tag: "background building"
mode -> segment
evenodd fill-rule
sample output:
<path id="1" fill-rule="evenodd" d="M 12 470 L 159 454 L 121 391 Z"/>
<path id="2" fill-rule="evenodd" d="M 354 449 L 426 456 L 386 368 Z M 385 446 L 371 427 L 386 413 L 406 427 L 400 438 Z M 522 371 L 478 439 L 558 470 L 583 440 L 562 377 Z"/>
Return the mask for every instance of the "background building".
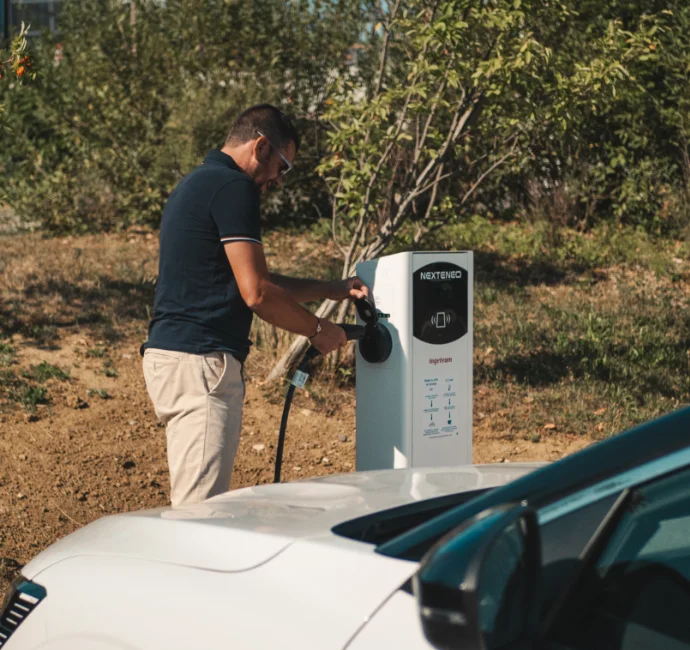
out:
<path id="1" fill-rule="evenodd" d="M 45 28 L 53 32 L 58 31 L 58 16 L 61 0 L 0 0 L 0 34 L 3 38 L 7 39 L 15 29 L 18 29 L 22 22 L 31 26 L 28 36 L 38 36 Z"/>

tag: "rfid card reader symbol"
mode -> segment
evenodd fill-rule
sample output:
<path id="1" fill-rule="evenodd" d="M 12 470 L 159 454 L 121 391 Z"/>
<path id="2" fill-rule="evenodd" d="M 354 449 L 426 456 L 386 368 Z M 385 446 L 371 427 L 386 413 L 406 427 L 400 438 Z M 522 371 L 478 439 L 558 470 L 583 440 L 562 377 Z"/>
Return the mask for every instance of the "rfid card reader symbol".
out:
<path id="1" fill-rule="evenodd" d="M 432 324 L 437 328 L 445 328 L 450 322 L 450 315 L 445 312 L 440 311 L 433 315 L 432 314 L 431 320 Z"/>

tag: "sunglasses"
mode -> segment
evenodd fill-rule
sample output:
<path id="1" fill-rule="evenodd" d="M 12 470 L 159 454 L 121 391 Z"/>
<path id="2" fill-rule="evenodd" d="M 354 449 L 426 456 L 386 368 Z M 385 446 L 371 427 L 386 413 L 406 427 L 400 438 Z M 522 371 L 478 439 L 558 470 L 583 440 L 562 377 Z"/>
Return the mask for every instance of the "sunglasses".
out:
<path id="1" fill-rule="evenodd" d="M 288 173 L 293 170 L 293 165 L 280 151 L 270 140 L 267 136 L 257 129 L 254 131 L 262 137 L 265 137 L 269 144 L 278 154 L 282 160 L 282 164 L 280 170 L 281 176 L 285 176 Z"/>

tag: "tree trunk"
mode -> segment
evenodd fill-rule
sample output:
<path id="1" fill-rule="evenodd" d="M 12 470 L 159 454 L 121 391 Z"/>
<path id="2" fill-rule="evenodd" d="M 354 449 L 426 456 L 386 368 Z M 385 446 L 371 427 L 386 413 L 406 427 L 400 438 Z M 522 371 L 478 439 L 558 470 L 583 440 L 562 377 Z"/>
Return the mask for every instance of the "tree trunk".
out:
<path id="1" fill-rule="evenodd" d="M 289 349 L 277 362 L 273 367 L 268 376 L 267 381 L 271 382 L 282 377 L 288 370 L 305 352 L 309 344 L 309 339 L 303 336 L 298 336 L 292 343 Z M 324 300 L 316 312 L 316 315 L 321 318 L 328 319 L 334 312 L 338 304 L 337 302 L 329 300 Z"/>

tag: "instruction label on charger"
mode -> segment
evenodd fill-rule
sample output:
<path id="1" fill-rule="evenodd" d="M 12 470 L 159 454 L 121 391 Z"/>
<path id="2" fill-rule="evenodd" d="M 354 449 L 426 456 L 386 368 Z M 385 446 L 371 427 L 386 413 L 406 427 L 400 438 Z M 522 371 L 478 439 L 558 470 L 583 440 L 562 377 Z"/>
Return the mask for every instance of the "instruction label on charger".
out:
<path id="1" fill-rule="evenodd" d="M 300 370 L 296 370 L 291 381 L 292 385 L 299 389 L 303 389 L 309 377 L 309 374 L 304 372 Z"/>
<path id="2" fill-rule="evenodd" d="M 444 437 L 458 433 L 456 414 L 456 404 L 455 377 L 449 375 L 423 378 L 423 436 L 431 438 Z"/>

